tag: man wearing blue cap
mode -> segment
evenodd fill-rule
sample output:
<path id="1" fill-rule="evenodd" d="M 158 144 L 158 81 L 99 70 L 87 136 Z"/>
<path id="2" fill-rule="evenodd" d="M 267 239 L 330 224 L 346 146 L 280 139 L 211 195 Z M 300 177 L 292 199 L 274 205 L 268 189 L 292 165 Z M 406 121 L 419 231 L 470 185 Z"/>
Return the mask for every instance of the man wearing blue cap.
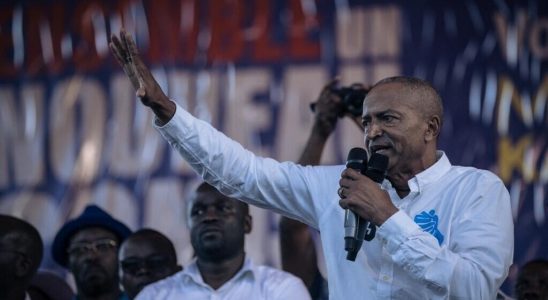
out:
<path id="1" fill-rule="evenodd" d="M 108 300 L 116 300 L 127 299 L 126 295 L 122 293 L 119 286 L 118 271 L 118 248 L 120 244 L 131 232 L 127 226 L 115 219 L 96 205 L 89 205 L 80 216 L 67 222 L 56 235 L 52 247 L 52 254 L 55 261 L 70 270 L 74 277 L 76 285 L 76 299 L 83 300 L 93 299 Z"/>

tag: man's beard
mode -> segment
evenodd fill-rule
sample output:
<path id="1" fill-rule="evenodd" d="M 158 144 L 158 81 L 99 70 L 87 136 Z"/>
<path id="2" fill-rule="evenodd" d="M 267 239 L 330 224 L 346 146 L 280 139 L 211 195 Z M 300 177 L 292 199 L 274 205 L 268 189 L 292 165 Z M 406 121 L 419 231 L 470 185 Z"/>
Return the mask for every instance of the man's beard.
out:
<path id="1" fill-rule="evenodd" d="M 99 266 L 94 265 L 90 265 L 81 271 L 79 276 L 76 278 L 78 289 L 80 293 L 89 296 L 98 296 L 112 291 L 113 286 L 116 286 L 116 280 L 113 278 L 109 278 L 108 272 Z"/>

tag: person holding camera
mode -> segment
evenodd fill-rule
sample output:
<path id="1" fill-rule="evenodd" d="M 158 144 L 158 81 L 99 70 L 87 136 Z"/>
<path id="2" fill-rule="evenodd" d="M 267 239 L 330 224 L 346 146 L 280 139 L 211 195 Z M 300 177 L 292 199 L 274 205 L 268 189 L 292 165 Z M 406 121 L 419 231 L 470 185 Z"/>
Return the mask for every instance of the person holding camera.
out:
<path id="1" fill-rule="evenodd" d="M 119 37 L 112 35 L 111 50 L 133 84 L 142 103 L 150 108 L 156 116 L 155 126 L 163 136 L 204 179 L 226 195 L 277 212 L 305 223 L 320 231 L 327 267 L 330 299 L 494 299 L 498 288 L 507 275 L 513 253 L 513 227 L 509 193 L 500 179 L 488 171 L 452 165 L 444 152 L 436 149 L 443 120 L 443 108 L 439 95 L 429 83 L 420 79 L 401 76 L 387 78 L 376 83 L 366 95 L 363 105 L 362 122 L 364 126 L 365 146 L 369 154 L 382 154 L 388 158 L 386 180 L 379 184 L 357 171 L 343 166 L 305 166 L 258 157 L 205 122 L 197 119 L 166 96 L 140 57 L 131 36 L 122 31 Z M 345 217 L 346 208 L 378 227 L 376 236 L 362 246 L 355 261 L 346 260 L 343 225 Z"/>
<path id="2" fill-rule="evenodd" d="M 322 153 L 328 139 L 335 129 L 338 120 L 344 117 L 350 118 L 357 126 L 363 130 L 361 123 L 362 104 L 368 89 L 361 84 L 355 83 L 348 87 L 339 88 L 339 80 L 336 78 L 324 86 L 316 102 L 311 104 L 311 109 L 314 113 L 314 123 L 304 149 L 297 163 L 303 165 L 319 165 Z M 314 242 L 314 229 L 296 220 L 282 216 L 279 222 L 279 230 L 282 269 L 302 279 L 309 291 L 312 298 L 317 300 L 328 299 L 328 285 L 318 266 L 316 246 Z"/>

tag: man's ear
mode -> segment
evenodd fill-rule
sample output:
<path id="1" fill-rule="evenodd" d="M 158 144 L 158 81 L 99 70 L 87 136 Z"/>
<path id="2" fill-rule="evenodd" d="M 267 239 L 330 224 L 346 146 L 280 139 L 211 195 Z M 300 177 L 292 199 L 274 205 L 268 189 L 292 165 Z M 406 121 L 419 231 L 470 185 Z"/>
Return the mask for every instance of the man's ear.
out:
<path id="1" fill-rule="evenodd" d="M 439 116 L 437 115 L 432 115 L 427 122 L 427 128 L 425 133 L 425 137 L 424 137 L 426 142 L 429 142 L 433 140 L 436 140 L 440 133 L 441 129 L 441 120 Z"/>
<path id="2" fill-rule="evenodd" d="M 252 216 L 248 214 L 244 218 L 244 232 L 247 234 L 251 232 L 252 228 Z"/>

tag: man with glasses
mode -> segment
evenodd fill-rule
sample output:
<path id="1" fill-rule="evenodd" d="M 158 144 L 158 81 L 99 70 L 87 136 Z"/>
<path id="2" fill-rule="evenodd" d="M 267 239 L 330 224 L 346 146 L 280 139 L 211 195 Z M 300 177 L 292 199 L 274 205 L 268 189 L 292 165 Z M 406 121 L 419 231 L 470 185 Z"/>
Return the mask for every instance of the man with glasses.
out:
<path id="1" fill-rule="evenodd" d="M 142 229 L 135 232 L 126 239 L 120 248 L 119 256 L 120 264 L 120 280 L 125 292 L 130 299 L 134 299 L 141 290 L 149 284 L 165 278 L 174 274 L 183 268 L 177 264 L 177 255 L 173 244 L 164 234 L 152 229 Z"/>
<path id="2" fill-rule="evenodd" d="M 145 287 L 137 296 L 136 300 L 205 299 L 306 299 L 310 299 L 310 295 L 301 280 L 291 274 L 269 267 L 254 264 L 244 252 L 245 234 L 251 232 L 252 226 L 251 218 L 247 204 L 228 197 L 222 194 L 209 184 L 203 183 L 196 189 L 196 193 L 188 202 L 188 211 L 191 242 L 197 258 L 183 270 L 174 275 Z"/>
<path id="3" fill-rule="evenodd" d="M 52 254 L 55 261 L 66 268 L 73 274 L 76 285 L 76 298 L 80 300 L 96 299 L 109 300 L 127 299 L 126 295 L 122 293 L 119 286 L 118 271 L 118 245 L 132 233 L 127 226 L 115 219 L 96 205 L 88 205 L 81 215 L 65 224 L 56 235 L 52 247 Z"/>
<path id="4" fill-rule="evenodd" d="M 32 277 L 35 275 L 41 262 L 43 254 L 43 242 L 37 230 L 30 224 L 20 219 L 6 215 L 0 215 L 0 299 L 9 300 L 14 300 L 33 299 L 34 297 L 27 290 L 30 285 Z"/>

